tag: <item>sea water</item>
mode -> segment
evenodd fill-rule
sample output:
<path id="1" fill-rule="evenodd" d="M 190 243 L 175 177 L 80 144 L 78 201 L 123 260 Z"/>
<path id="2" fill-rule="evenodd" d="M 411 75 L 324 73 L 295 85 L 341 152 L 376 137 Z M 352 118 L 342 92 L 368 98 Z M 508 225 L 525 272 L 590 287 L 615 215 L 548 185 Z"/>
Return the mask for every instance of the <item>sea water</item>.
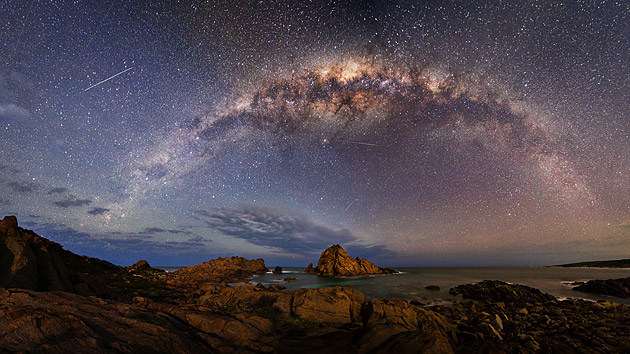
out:
<path id="1" fill-rule="evenodd" d="M 484 280 L 499 280 L 533 287 L 562 299 L 575 298 L 590 300 L 606 300 L 630 305 L 630 299 L 621 299 L 613 297 L 590 294 L 572 290 L 572 282 L 596 279 L 608 279 L 630 277 L 630 269 L 594 268 L 530 267 L 424 267 L 396 268 L 401 273 L 389 275 L 374 275 L 358 277 L 326 277 L 303 273 L 304 268 L 285 267 L 282 274 L 269 273 L 255 276 L 248 283 L 277 284 L 283 285 L 289 290 L 330 286 L 347 286 L 352 287 L 364 293 L 368 299 L 389 298 L 399 298 L 407 300 L 416 300 L 427 303 L 443 303 L 462 298 L 453 296 L 448 293 L 449 289 L 460 284 L 475 283 Z M 425 290 L 427 285 L 436 285 L 440 287 L 439 291 Z M 297 278 L 294 282 L 283 281 L 287 277 Z M 180 267 L 160 267 L 170 271 L 175 270 Z"/>

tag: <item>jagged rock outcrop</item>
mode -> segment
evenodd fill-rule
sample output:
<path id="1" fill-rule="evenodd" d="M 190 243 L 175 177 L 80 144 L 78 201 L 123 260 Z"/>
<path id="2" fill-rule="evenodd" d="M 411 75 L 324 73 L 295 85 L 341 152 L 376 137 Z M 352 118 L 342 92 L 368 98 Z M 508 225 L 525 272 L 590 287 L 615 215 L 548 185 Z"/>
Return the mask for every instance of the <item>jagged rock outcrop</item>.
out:
<path id="1" fill-rule="evenodd" d="M 628 278 L 624 278 L 601 280 L 591 280 L 577 286 L 572 289 L 578 291 L 597 294 L 613 296 L 621 298 L 630 298 L 630 277 Z"/>
<path id="2" fill-rule="evenodd" d="M 224 258 L 220 257 L 216 259 L 197 265 L 181 268 L 173 273 L 178 281 L 189 282 L 218 282 L 237 279 L 245 279 L 250 277 L 255 274 L 264 274 L 268 271 L 263 259 L 257 259 L 249 260 L 243 257 L 234 256 L 230 258 Z"/>
<path id="3" fill-rule="evenodd" d="M 103 280 L 96 276 L 88 276 L 84 273 L 76 271 L 70 264 L 82 262 L 82 257 L 65 250 L 58 244 L 42 237 L 31 231 L 19 228 L 16 216 L 6 216 L 0 223 L 0 287 L 28 289 L 38 291 L 64 291 L 73 292 L 85 295 L 97 295 L 104 296 L 110 291 L 103 284 Z"/>
<path id="4" fill-rule="evenodd" d="M 360 343 L 360 353 L 454 353 L 451 341 L 455 336 L 455 327 L 449 324 L 444 316 L 421 307 L 412 305 L 403 300 L 398 299 L 371 300 L 363 304 L 362 315 L 363 322 L 366 332 Z"/>
<path id="5" fill-rule="evenodd" d="M 319 260 L 317 267 L 313 268 L 312 263 L 305 269 L 306 273 L 319 275 L 332 276 L 355 276 L 371 274 L 391 274 L 397 271 L 389 268 L 382 268 L 375 265 L 366 259 L 357 257 L 353 258 L 349 256 L 342 246 L 336 244 L 324 250 Z"/>
<path id="6" fill-rule="evenodd" d="M 29 231 L 19 228 L 16 216 L 6 216 L 0 223 L 0 287 L 20 288 L 43 291 L 51 290 L 74 291 L 72 276 L 67 268 L 62 255 L 64 251 L 60 245 L 47 240 Z"/>
<path id="7" fill-rule="evenodd" d="M 0 296 L 0 352 L 77 353 L 106 353 L 110 352 L 127 353 L 150 352 L 186 352 L 191 353 L 212 352 L 212 347 L 198 336 L 190 327 L 173 320 L 167 314 L 139 309 L 131 305 L 63 292 L 36 292 L 28 290 L 11 289 L 4 296 Z"/>
<path id="8" fill-rule="evenodd" d="M 450 289 L 449 293 L 452 295 L 462 295 L 464 299 L 470 299 L 485 302 L 511 302 L 518 303 L 530 301 L 541 302 L 551 301 L 556 299 L 554 296 L 544 293 L 537 289 L 523 285 L 511 284 L 501 281 L 485 280 L 475 284 L 463 284 Z"/>

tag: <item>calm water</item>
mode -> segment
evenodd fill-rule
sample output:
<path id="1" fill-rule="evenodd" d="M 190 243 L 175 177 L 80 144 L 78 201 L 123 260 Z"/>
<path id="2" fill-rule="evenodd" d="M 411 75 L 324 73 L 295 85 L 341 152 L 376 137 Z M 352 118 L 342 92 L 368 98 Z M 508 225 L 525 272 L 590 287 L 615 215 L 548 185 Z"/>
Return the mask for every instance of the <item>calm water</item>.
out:
<path id="1" fill-rule="evenodd" d="M 304 268 L 285 267 L 283 275 L 270 273 L 254 276 L 250 283 L 281 284 L 289 289 L 312 288 L 341 285 L 353 287 L 361 291 L 370 299 L 381 298 L 400 298 L 408 300 L 419 300 L 425 302 L 430 299 L 435 302 L 448 301 L 457 298 L 448 294 L 448 290 L 456 285 L 478 282 L 484 280 L 499 280 L 531 286 L 560 298 L 580 298 L 594 300 L 604 299 L 630 305 L 630 299 L 621 299 L 610 297 L 593 295 L 571 290 L 572 286 L 566 283 L 596 279 L 605 279 L 630 277 L 630 269 L 576 268 L 522 267 L 430 267 L 396 268 L 401 274 L 358 277 L 324 277 L 302 273 Z M 429 291 L 424 288 L 428 285 L 437 285 L 442 289 L 438 291 Z M 283 280 L 287 275 L 298 279 L 294 282 L 288 283 Z M 161 267 L 172 272 L 179 267 Z"/>

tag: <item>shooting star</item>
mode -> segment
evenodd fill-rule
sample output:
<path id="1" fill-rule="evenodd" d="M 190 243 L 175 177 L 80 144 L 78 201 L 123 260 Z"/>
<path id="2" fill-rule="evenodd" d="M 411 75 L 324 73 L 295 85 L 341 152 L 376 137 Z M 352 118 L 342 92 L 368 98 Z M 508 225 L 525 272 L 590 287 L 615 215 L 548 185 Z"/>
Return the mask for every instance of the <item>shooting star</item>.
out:
<path id="1" fill-rule="evenodd" d="M 128 71 L 133 69 L 133 67 L 131 67 L 129 68 L 124 70 L 112 76 L 93 85 L 83 90 L 84 92 L 89 90 L 106 82 L 118 76 L 123 74 Z"/>
<path id="2" fill-rule="evenodd" d="M 347 211 L 355 202 L 359 200 L 360 199 L 354 199 L 347 207 L 344 211 L 344 212 L 348 212 Z"/>
<path id="3" fill-rule="evenodd" d="M 353 141 L 340 140 L 336 140 L 334 141 L 348 144 L 354 144 L 370 146 L 379 147 L 383 147 L 383 145 L 376 144 L 370 143 L 361 142 Z"/>

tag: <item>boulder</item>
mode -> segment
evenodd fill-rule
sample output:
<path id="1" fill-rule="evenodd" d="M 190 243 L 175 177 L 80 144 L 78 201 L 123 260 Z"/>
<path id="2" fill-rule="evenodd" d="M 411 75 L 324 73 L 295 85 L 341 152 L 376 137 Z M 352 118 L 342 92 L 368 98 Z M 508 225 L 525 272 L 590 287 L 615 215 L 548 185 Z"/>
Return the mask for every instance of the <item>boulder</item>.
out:
<path id="1" fill-rule="evenodd" d="M 300 289 L 293 292 L 292 310 L 292 314 L 308 321 L 319 323 L 344 323 L 360 321 L 361 306 L 365 298 L 363 293 L 357 290 L 350 288 L 337 286 L 312 289 Z"/>
<path id="2" fill-rule="evenodd" d="M 166 271 L 160 269 L 154 268 L 145 260 L 140 260 L 135 263 L 127 268 L 132 271 L 147 272 L 164 272 Z"/>
<path id="3" fill-rule="evenodd" d="M 355 276 L 371 274 L 391 274 L 397 272 L 389 268 L 382 268 L 377 266 L 365 259 L 357 257 L 355 258 L 350 257 L 340 244 L 336 244 L 323 251 L 320 257 L 317 267 L 313 268 L 312 263 L 305 269 L 305 273 L 328 276 Z"/>
<path id="4" fill-rule="evenodd" d="M 283 271 L 282 267 L 278 266 L 277 266 L 272 270 L 273 274 L 282 274 L 283 272 Z"/>

